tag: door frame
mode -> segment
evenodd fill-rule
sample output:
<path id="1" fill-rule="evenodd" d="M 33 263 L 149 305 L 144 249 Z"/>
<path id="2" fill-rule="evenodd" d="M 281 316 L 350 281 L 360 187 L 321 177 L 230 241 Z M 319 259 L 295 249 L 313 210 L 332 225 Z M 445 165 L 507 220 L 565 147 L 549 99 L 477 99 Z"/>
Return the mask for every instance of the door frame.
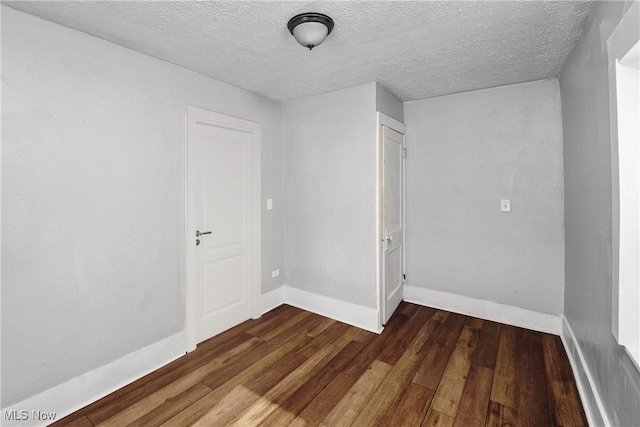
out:
<path id="1" fill-rule="evenodd" d="M 383 143 L 382 136 L 382 126 L 390 128 L 400 133 L 404 136 L 403 141 L 403 149 L 406 149 L 406 125 L 378 111 L 376 115 L 376 210 L 376 284 L 378 295 L 378 327 L 381 332 L 383 329 L 383 315 L 382 311 L 385 297 L 383 285 L 384 271 L 384 233 L 382 219 L 383 215 L 382 208 L 382 200 L 383 180 L 382 172 L 383 168 L 382 161 L 383 157 L 382 152 Z M 402 249 L 403 253 L 402 262 L 402 269 L 404 275 L 405 267 L 405 255 L 406 249 L 405 245 L 406 211 L 406 193 L 405 191 L 406 159 L 403 155 L 402 182 L 402 223 L 403 227 L 402 238 Z"/>
<path id="2" fill-rule="evenodd" d="M 186 313 L 186 352 L 194 351 L 197 345 L 197 312 L 196 308 L 197 300 L 195 231 L 197 227 L 195 203 L 196 199 L 196 176 L 197 154 L 195 149 L 190 149 L 190 141 L 189 132 L 190 126 L 198 122 L 203 122 L 212 126 L 241 131 L 251 134 L 252 155 L 251 162 L 251 204 L 250 211 L 251 235 L 250 239 L 251 263 L 247 267 L 251 289 L 250 295 L 252 319 L 260 317 L 261 273 L 261 124 L 238 118 L 187 105 L 185 109 L 185 232 Z"/>

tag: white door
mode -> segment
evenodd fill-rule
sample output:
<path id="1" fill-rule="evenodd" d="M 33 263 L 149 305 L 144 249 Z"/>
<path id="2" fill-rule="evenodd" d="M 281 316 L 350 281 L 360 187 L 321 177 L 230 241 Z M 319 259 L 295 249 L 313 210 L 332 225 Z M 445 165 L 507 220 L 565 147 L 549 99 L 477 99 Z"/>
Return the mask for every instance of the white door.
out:
<path id="1" fill-rule="evenodd" d="M 259 179 L 260 125 L 195 108 L 187 107 L 187 137 L 188 179 L 187 188 L 188 218 L 187 223 L 188 283 L 188 315 L 193 321 L 190 347 L 246 320 L 256 314 L 253 309 L 256 301 L 256 284 L 259 292 L 259 239 L 259 208 L 260 192 Z"/>
<path id="2" fill-rule="evenodd" d="M 404 236 L 403 230 L 404 214 L 403 210 L 404 188 L 404 134 L 382 124 L 381 129 L 381 198 L 382 270 L 382 305 L 383 325 L 387 322 L 404 297 L 402 293 L 404 262 L 403 244 Z"/>

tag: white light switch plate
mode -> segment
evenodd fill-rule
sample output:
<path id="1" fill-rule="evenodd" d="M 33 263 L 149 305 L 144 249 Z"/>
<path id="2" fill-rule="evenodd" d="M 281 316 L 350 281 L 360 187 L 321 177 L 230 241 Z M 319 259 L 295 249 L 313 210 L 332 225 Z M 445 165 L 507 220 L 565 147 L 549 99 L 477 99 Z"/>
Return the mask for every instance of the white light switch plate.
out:
<path id="1" fill-rule="evenodd" d="M 267 199 L 267 210 L 272 210 L 273 208 L 273 203 L 272 199 Z"/>
<path id="2" fill-rule="evenodd" d="M 279 274 L 279 269 L 275 269 L 277 270 L 273 270 L 272 273 L 272 278 L 274 278 L 278 276 L 279 276 L 280 272 Z"/>
<path id="3" fill-rule="evenodd" d="M 511 203 L 510 199 L 501 199 L 501 211 L 504 212 L 511 212 Z"/>

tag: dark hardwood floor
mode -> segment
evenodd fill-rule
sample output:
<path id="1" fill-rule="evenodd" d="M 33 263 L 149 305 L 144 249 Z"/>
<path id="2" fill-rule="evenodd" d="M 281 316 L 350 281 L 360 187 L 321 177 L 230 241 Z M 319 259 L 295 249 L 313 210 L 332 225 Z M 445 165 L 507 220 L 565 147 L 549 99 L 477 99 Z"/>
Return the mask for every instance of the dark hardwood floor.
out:
<path id="1" fill-rule="evenodd" d="M 55 426 L 155 426 L 216 425 L 261 426 L 483 426 L 587 426 L 567 356 L 559 337 L 402 302 L 382 334 L 378 335 L 286 305 L 278 307 L 257 320 L 250 320 L 203 343 L 193 352 L 57 422 Z"/>

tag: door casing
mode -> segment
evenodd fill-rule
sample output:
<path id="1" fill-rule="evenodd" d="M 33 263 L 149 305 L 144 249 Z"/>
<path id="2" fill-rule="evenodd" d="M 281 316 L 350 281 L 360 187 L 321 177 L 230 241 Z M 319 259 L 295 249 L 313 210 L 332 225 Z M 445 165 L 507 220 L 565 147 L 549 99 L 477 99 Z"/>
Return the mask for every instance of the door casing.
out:
<path id="1" fill-rule="evenodd" d="M 198 122 L 203 122 L 209 125 L 246 132 L 252 134 L 251 182 L 252 188 L 250 213 L 252 230 L 250 240 L 252 255 L 252 263 L 246 267 L 251 280 L 251 317 L 256 318 L 260 317 L 261 273 L 261 124 L 213 112 L 193 106 L 186 106 L 185 113 L 185 229 L 186 267 L 186 352 L 194 351 L 198 342 L 196 307 L 197 302 L 196 257 L 195 233 L 197 228 L 195 201 L 196 201 L 196 180 L 197 152 L 193 146 L 194 142 L 192 137 L 190 146 L 189 127 Z"/>

